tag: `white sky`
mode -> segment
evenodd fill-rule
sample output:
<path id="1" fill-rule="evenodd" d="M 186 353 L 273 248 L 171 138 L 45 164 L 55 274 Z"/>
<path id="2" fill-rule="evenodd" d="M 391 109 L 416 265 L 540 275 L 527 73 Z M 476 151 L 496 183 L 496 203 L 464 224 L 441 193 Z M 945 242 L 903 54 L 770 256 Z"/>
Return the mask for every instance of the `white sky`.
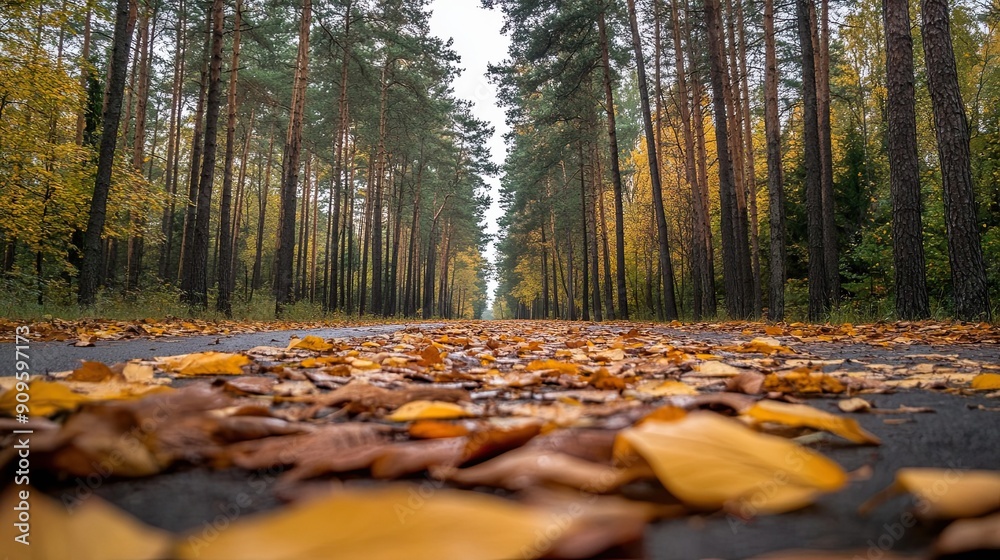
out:
<path id="1" fill-rule="evenodd" d="M 495 130 L 489 145 L 493 161 L 499 165 L 503 162 L 505 155 L 503 136 L 507 129 L 504 112 L 497 102 L 495 89 L 486 78 L 487 64 L 500 62 L 506 57 L 509 40 L 500 33 L 503 22 L 501 11 L 482 9 L 479 0 L 432 0 L 431 7 L 433 13 L 430 23 L 431 32 L 444 39 L 453 38 L 455 51 L 461 56 L 461 67 L 465 69 L 454 85 L 457 97 L 472 101 L 474 116 L 492 124 Z M 496 223 L 501 214 L 499 203 L 499 178 L 490 178 L 488 182 L 493 201 L 486 215 L 487 231 L 492 234 L 498 233 Z M 496 253 L 492 244 L 487 248 L 486 256 L 492 262 Z M 496 281 L 490 281 L 489 296 L 491 300 L 496 287 Z"/>

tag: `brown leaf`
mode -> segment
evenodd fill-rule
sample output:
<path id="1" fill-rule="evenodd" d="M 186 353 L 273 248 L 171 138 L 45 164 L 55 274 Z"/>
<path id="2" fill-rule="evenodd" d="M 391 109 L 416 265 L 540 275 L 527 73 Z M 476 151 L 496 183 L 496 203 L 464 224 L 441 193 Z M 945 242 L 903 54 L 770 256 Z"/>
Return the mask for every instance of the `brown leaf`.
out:
<path id="1" fill-rule="evenodd" d="M 733 392 L 743 393 L 751 395 L 760 395 L 763 391 L 763 387 L 766 375 L 753 371 L 747 371 L 727 380 L 726 385 L 726 390 Z"/>
<path id="2" fill-rule="evenodd" d="M 630 481 L 651 475 L 650 470 L 640 467 L 618 468 L 582 460 L 565 454 L 545 452 L 538 449 L 524 448 L 508 452 L 476 466 L 462 469 L 434 468 L 430 470 L 434 476 L 464 485 L 485 485 L 517 490 L 548 483 L 553 483 L 595 493 L 609 492 Z"/>
<path id="3" fill-rule="evenodd" d="M 106 365 L 100 362 L 90 361 L 85 361 L 66 378 L 66 380 L 88 382 L 102 382 L 116 379 L 121 380 L 125 379 L 121 374 L 117 374 Z"/>

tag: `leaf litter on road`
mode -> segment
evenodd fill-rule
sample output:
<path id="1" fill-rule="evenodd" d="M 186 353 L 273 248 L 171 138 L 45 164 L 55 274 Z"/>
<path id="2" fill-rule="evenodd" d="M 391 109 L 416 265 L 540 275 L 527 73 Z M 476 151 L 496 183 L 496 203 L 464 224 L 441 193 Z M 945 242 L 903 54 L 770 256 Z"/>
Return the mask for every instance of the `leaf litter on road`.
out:
<path id="1" fill-rule="evenodd" d="M 823 360 L 809 354 L 809 344 L 865 340 L 875 345 L 908 345 L 925 339 L 961 342 L 997 334 L 989 327 L 878 326 L 716 325 L 714 331 L 757 335 L 749 341 L 672 335 L 654 327 L 582 326 L 559 322 L 478 322 L 425 325 L 358 339 L 291 338 L 285 347 L 257 347 L 240 353 L 204 352 L 117 364 L 86 362 L 75 370 L 31 380 L 32 415 L 56 420 L 36 441 L 37 468 L 56 476 L 92 476 L 102 464 L 101 477 L 142 478 L 177 469 L 279 469 L 277 491 L 296 503 L 265 514 L 236 520 L 212 542 L 198 543 L 198 534 L 169 534 L 171 556 L 288 558 L 336 550 L 338 557 L 391 557 L 404 549 L 408 557 L 584 557 L 638 538 L 648 520 L 719 511 L 746 517 L 796 510 L 851 483 L 843 468 L 806 444 L 825 431 L 858 445 L 879 445 L 879 439 L 850 415 L 876 412 L 906 414 L 929 411 L 919 406 L 882 410 L 863 397 L 891 391 L 911 379 L 916 386 L 959 392 L 992 389 L 996 366 L 942 355 L 909 367 L 855 359 Z M 935 482 L 913 469 L 900 472 L 898 486 L 918 496 Z M 652 502 L 621 498 L 635 485 L 660 486 L 661 496 Z M 559 509 L 571 506 L 575 514 L 558 524 L 557 536 L 539 540 Z M 5 381 L 0 413 L 12 416 L 16 409 L 15 388 Z M 505 539 L 475 528 L 485 523 L 509 534 Z M 978 535 L 986 529 L 972 525 L 952 531 Z M 3 448 L 0 461 L 13 461 L 10 447 Z M 706 328 L 671 325 L 678 333 Z M 346 508 L 356 511 L 332 529 Z M 983 475 L 972 473 L 954 492 Z M 120 512 L 130 528 L 142 524 Z M 943 550 L 956 546 L 942 536 Z M 334 516 L 317 524 L 315 515 Z"/>

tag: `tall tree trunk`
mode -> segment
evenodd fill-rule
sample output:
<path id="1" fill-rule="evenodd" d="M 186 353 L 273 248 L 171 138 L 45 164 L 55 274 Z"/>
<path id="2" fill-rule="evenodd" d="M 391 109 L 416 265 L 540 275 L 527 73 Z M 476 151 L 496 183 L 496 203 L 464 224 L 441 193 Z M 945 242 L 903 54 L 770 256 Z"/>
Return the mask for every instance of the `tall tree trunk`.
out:
<path id="1" fill-rule="evenodd" d="M 216 308 L 228 317 L 232 317 L 232 306 L 231 297 L 233 268 L 233 241 L 230 222 L 231 214 L 234 157 L 235 153 L 235 137 L 238 102 L 237 92 L 242 16 L 242 0 L 236 0 L 233 25 L 233 38 L 227 109 L 226 142 L 223 173 L 223 183 L 220 206 L 220 222 L 218 280 L 218 294 Z"/>
<path id="2" fill-rule="evenodd" d="M 697 59 L 697 51 L 691 30 L 691 13 L 687 0 L 684 1 L 685 19 L 684 24 L 688 58 L 692 65 L 691 72 L 693 127 L 697 157 L 697 179 L 700 191 L 697 195 L 700 201 L 697 206 L 702 215 L 699 221 L 703 228 L 698 242 L 703 246 L 702 283 L 702 309 L 705 316 L 711 317 L 717 314 L 713 235 L 711 226 L 708 169 L 708 160 L 705 137 L 704 118 L 702 103 L 704 97 L 702 79 L 695 63 Z"/>
<path id="3" fill-rule="evenodd" d="M 88 219 L 88 225 L 84 240 L 84 252 L 79 282 L 78 303 L 83 306 L 92 305 L 95 301 L 100 273 L 102 239 L 106 217 L 106 210 L 121 114 L 121 110 L 126 79 L 127 61 L 131 42 L 132 30 L 129 24 L 130 0 L 116 0 L 115 22 L 112 47 L 110 76 L 107 91 L 107 101 L 102 120 L 103 125 L 94 191 L 91 201 Z"/>
<path id="4" fill-rule="evenodd" d="M 823 215 L 823 236 L 826 277 L 826 286 L 829 300 L 835 304 L 839 302 L 840 290 L 839 263 L 837 229 L 835 218 L 835 204 L 833 180 L 833 167 L 831 118 L 831 99 L 829 65 L 830 61 L 829 42 L 829 0 L 820 0 L 821 8 L 818 29 L 816 60 L 818 127 L 820 148 Z M 815 5 L 813 5 L 813 19 L 815 19 Z"/>
<path id="5" fill-rule="evenodd" d="M 144 172 L 145 158 L 146 122 L 150 85 L 150 71 L 153 43 L 152 36 L 154 31 L 151 27 L 151 16 L 153 14 L 152 26 L 155 27 L 155 12 L 151 14 L 151 7 L 147 4 L 142 7 L 139 19 L 138 61 L 134 70 L 137 77 L 135 132 L 133 138 L 132 166 L 140 176 Z M 146 212 L 141 211 L 130 214 L 130 232 L 127 243 L 125 286 L 126 291 L 133 289 L 137 286 L 140 274 L 141 257 L 143 250 L 143 240 Z"/>
<path id="6" fill-rule="evenodd" d="M 616 287 L 618 302 L 617 318 L 628 321 L 629 316 L 626 281 L 623 194 L 623 187 L 619 157 L 620 151 L 618 143 L 616 121 L 608 40 L 606 26 L 605 12 L 601 11 L 598 21 L 602 56 L 603 81 L 609 141 L 609 152 L 614 196 L 615 216 L 615 233 Z M 612 308 L 610 300 L 607 307 Z"/>
<path id="7" fill-rule="evenodd" d="M 923 244 L 918 150 L 914 87 L 913 49 L 908 0 L 883 0 L 883 8 L 886 49 L 887 127 L 892 205 L 892 227 L 895 274 L 895 304 L 898 317 L 907 320 L 928 318 L 930 314 L 925 273 L 925 260 Z"/>
<path id="8" fill-rule="evenodd" d="M 597 161 L 598 156 L 597 149 L 592 149 L 593 154 L 591 168 L 591 179 L 587 194 L 588 202 L 588 208 L 586 215 L 590 265 L 592 310 L 595 321 L 603 321 L 601 298 L 600 269 L 599 250 L 597 240 L 597 232 L 596 217 L 597 207 L 596 198 L 600 188 L 600 178 Z"/>
<path id="9" fill-rule="evenodd" d="M 680 110 L 684 147 L 685 176 L 692 192 L 692 261 L 691 268 L 693 292 L 693 313 L 696 320 L 702 318 L 705 313 L 704 305 L 705 291 L 713 288 L 705 283 L 708 266 L 707 260 L 712 256 L 706 254 L 704 240 L 706 234 L 705 230 L 709 225 L 704 218 L 707 214 L 701 192 L 702 188 L 697 172 L 694 136 L 692 129 L 692 118 L 688 95 L 687 79 L 681 35 L 679 0 L 671 0 L 671 19 L 675 58 L 675 70 L 677 93 L 677 103 Z M 696 104 L 701 100 L 695 99 Z"/>
<path id="10" fill-rule="evenodd" d="M 218 122 L 221 106 L 221 72 L 224 35 L 223 20 L 224 0 L 214 0 L 212 7 L 212 38 L 210 71 L 206 107 L 205 137 L 202 166 L 199 182 L 192 249 L 188 254 L 181 286 L 186 302 L 194 307 L 205 308 L 208 302 L 208 256 L 210 240 L 210 226 L 211 200 L 214 182 L 216 157 L 218 144 Z"/>
<path id="11" fill-rule="evenodd" d="M 270 191 L 270 184 L 272 169 L 274 140 L 273 127 L 269 133 L 269 139 L 267 160 L 264 175 L 263 184 L 259 185 L 258 200 L 258 212 L 257 233 L 255 241 L 255 254 L 252 277 L 252 287 L 254 290 L 259 288 L 262 277 L 262 254 L 267 202 Z"/>
<path id="12" fill-rule="evenodd" d="M 803 143 L 807 216 L 809 305 L 808 315 L 811 320 L 819 320 L 827 310 L 829 301 L 826 286 L 826 273 L 824 243 L 821 154 L 818 121 L 816 75 L 814 49 L 813 50 L 815 27 L 811 24 L 810 12 L 813 0 L 796 0 L 798 28 L 802 62 L 803 116 L 804 127 Z"/>
<path id="13" fill-rule="evenodd" d="M 174 220 L 178 180 L 181 124 L 179 122 L 183 106 L 182 88 L 185 68 L 184 64 L 186 48 L 185 11 L 185 1 L 180 0 L 178 10 L 178 15 L 175 31 L 175 42 L 173 69 L 173 78 L 170 101 L 170 111 L 168 129 L 168 142 L 166 159 L 165 188 L 170 198 L 165 206 L 162 218 L 162 232 L 164 239 L 159 259 L 158 271 L 160 280 L 167 280 L 170 268 L 170 262 L 174 238 Z"/>
<path id="14" fill-rule="evenodd" d="M 295 237 L 296 189 L 298 181 L 306 87 L 308 79 L 309 47 L 309 35 L 311 24 L 312 0 L 303 0 L 301 15 L 297 58 L 290 118 L 283 156 L 281 192 L 281 215 L 276 264 L 276 314 L 280 316 L 285 306 L 291 302 L 292 290 L 292 259 L 294 255 Z"/>
<path id="15" fill-rule="evenodd" d="M 725 286 L 727 311 L 731 318 L 747 318 L 750 314 L 750 302 L 748 298 L 750 269 L 746 247 L 747 241 L 745 222 L 740 219 L 738 200 L 734 170 L 730 152 L 729 127 L 730 120 L 727 114 L 726 89 L 727 75 L 718 0 L 706 0 L 704 13 L 708 34 L 711 68 L 711 76 L 719 173 L 722 245 L 723 251 L 723 271 Z"/>
<path id="16" fill-rule="evenodd" d="M 765 131 L 767 150 L 768 185 L 770 226 L 770 271 L 768 313 L 768 319 L 775 321 L 783 320 L 785 303 L 784 299 L 786 246 L 785 215 L 785 200 L 783 180 L 781 145 L 781 132 L 778 108 L 778 72 L 775 42 L 774 15 L 774 0 L 765 0 L 764 12 L 765 70 Z"/>
<path id="17" fill-rule="evenodd" d="M 200 72 L 199 89 L 199 95 L 195 112 L 195 122 L 192 137 L 188 190 L 182 233 L 178 269 L 178 278 L 182 280 L 182 286 L 185 275 L 184 269 L 190 260 L 193 243 L 198 193 L 198 183 L 200 174 L 203 146 L 202 139 L 204 127 L 205 104 L 208 90 L 212 29 L 211 4 L 206 15 L 206 25 L 202 53 L 202 64 Z"/>
<path id="18" fill-rule="evenodd" d="M 660 269 L 663 282 L 662 290 L 665 307 L 665 319 L 675 321 L 678 317 L 674 289 L 674 277 L 670 258 L 668 236 L 662 197 L 662 190 L 657 159 L 657 147 L 655 142 L 651 111 L 645 73 L 645 68 L 634 0 L 628 0 L 628 6 L 633 48 L 636 60 L 638 83 L 648 157 L 651 183 L 658 237 Z"/>
<path id="19" fill-rule="evenodd" d="M 748 203 L 752 278 L 753 317 L 760 318 L 763 306 L 758 219 L 756 171 L 748 80 L 746 27 L 743 0 L 737 0 L 738 56 L 742 105 L 745 177 Z"/>
<path id="20" fill-rule="evenodd" d="M 980 241 L 977 208 L 971 174 L 969 128 L 959 86 L 950 30 L 949 6 L 947 0 L 921 0 L 923 19 L 922 34 L 930 93 L 933 108 L 944 195 L 946 227 L 956 316 L 961 319 L 970 320 L 989 318 L 991 313 L 986 273 Z"/>

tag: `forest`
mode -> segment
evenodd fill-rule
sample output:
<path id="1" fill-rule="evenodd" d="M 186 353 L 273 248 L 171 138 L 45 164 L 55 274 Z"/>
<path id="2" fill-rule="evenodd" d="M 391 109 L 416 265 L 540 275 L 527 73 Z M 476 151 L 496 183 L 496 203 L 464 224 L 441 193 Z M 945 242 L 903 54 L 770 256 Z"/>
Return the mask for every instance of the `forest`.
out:
<path id="1" fill-rule="evenodd" d="M 513 129 L 503 176 L 503 234 L 499 246 L 497 315 L 594 320 L 640 318 L 666 320 L 720 317 L 848 321 L 950 317 L 971 320 L 990 318 L 1000 285 L 1000 187 L 997 182 L 1000 6 L 994 2 L 873 0 L 631 0 L 625 1 L 487 0 L 503 12 L 512 41 L 508 60 L 493 67 Z"/>
<path id="2" fill-rule="evenodd" d="M 92 306 L 108 300 L 174 298 L 190 308 L 227 314 L 261 300 L 280 315 L 291 306 L 304 305 L 305 313 L 455 317 L 479 316 L 487 303 L 482 214 L 489 201 L 482 178 L 497 172 L 483 146 L 492 129 L 470 113 L 469 102 L 455 98 L 450 86 L 458 70 L 458 57 L 449 44 L 428 33 L 426 1 L 364 1 L 30 0 L 4 3 L 0 21 L 0 234 L 5 299 L 46 309 L 64 305 Z"/>
<path id="3" fill-rule="evenodd" d="M 506 161 L 496 166 L 487 145 L 494 131 L 452 87 L 463 65 L 451 42 L 429 32 L 429 0 L 24 0 L 2 3 L 0 34 L 0 296 L 5 316 L 167 301 L 197 314 L 289 313 L 436 318 L 686 319 L 853 320 L 947 318 L 987 320 L 994 316 L 1000 277 L 1000 4 L 978 0 L 483 0 L 482 6 L 502 14 L 511 49 L 489 69 L 509 124 Z M 502 207 L 497 236 L 487 234 L 491 195 Z M 491 177 L 500 177 L 500 192 L 490 193 Z"/>

